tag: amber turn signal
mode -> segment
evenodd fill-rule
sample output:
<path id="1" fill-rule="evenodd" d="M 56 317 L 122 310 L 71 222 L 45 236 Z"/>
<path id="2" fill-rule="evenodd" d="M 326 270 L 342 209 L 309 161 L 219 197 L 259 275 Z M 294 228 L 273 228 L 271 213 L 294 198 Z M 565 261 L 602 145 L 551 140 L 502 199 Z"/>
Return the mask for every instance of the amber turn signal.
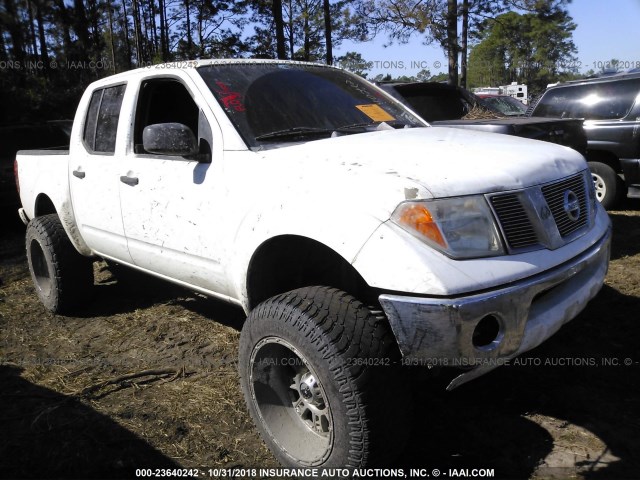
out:
<path id="1" fill-rule="evenodd" d="M 403 225 L 412 229 L 446 249 L 447 244 L 439 228 L 428 209 L 424 205 L 418 204 L 408 204 L 401 212 L 398 219 Z"/>

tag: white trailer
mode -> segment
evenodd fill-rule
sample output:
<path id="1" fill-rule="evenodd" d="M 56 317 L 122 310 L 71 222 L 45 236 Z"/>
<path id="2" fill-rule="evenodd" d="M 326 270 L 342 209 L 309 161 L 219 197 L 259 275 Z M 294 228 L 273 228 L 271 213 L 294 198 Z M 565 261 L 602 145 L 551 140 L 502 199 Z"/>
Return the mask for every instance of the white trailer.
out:
<path id="1" fill-rule="evenodd" d="M 518 84 L 517 82 L 513 82 L 509 85 L 505 85 L 497 87 L 486 87 L 474 88 L 473 92 L 477 94 L 494 95 L 507 95 L 517 99 L 527 106 L 528 102 L 528 89 L 526 84 Z"/>

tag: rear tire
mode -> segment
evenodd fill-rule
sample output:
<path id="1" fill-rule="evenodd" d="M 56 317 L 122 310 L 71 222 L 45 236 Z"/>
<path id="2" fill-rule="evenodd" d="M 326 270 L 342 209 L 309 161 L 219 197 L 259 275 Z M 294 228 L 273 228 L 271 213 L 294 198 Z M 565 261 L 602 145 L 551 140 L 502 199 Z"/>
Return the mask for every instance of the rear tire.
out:
<path id="1" fill-rule="evenodd" d="M 408 434 L 408 424 L 402 420 L 409 410 L 408 392 L 399 372 L 400 355 L 386 318 L 371 311 L 353 297 L 336 289 L 325 287 L 309 287 L 292 291 L 267 300 L 252 311 L 243 328 L 240 341 L 239 365 L 242 388 L 248 408 L 263 439 L 282 465 L 291 468 L 359 468 L 371 466 L 383 466 L 399 453 Z"/>
<path id="2" fill-rule="evenodd" d="M 616 206 L 619 200 L 621 191 L 620 186 L 620 180 L 615 171 L 609 165 L 599 162 L 587 162 L 591 172 L 597 198 L 605 209 L 610 209 Z"/>
<path id="3" fill-rule="evenodd" d="M 72 245 L 57 215 L 49 214 L 32 219 L 27 226 L 26 237 L 26 251 L 29 268 L 36 292 L 40 300 L 48 311 L 58 314 L 70 313 L 86 303 L 90 299 L 93 285 L 93 267 L 92 260 L 79 254 Z"/>

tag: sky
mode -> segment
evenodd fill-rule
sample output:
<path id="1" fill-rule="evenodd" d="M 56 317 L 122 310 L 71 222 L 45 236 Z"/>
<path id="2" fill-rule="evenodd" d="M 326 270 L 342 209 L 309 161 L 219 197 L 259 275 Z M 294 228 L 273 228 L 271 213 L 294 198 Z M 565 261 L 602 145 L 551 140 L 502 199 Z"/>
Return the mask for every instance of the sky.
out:
<path id="1" fill-rule="evenodd" d="M 573 39 L 578 51 L 576 63 L 583 74 L 590 69 L 597 71 L 614 58 L 622 62 L 622 68 L 633 68 L 640 67 L 640 0 L 574 0 L 567 8 L 577 26 L 573 34 Z M 446 72 L 447 59 L 441 48 L 435 45 L 423 45 L 423 39 L 418 35 L 414 36 L 409 43 L 384 46 L 389 41 L 387 35 L 381 34 L 373 40 L 365 43 L 344 42 L 339 48 L 334 50 L 334 55 L 339 56 L 349 51 L 359 52 L 364 59 L 373 63 L 373 67 L 368 77 L 389 73 L 394 77 L 404 75 L 411 76 L 426 68 L 433 74 Z"/>

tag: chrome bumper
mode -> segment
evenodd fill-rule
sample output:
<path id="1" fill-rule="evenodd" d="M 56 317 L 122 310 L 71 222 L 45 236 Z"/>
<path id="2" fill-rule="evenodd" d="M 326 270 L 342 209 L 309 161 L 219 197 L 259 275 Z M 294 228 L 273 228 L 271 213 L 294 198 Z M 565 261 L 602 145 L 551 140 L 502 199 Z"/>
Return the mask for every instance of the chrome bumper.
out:
<path id="1" fill-rule="evenodd" d="M 507 359 L 517 356 L 537 346 L 555 333 L 565 323 L 573 319 L 600 290 L 607 272 L 610 253 L 611 231 L 610 227 L 599 242 L 577 257 L 559 267 L 500 289 L 458 298 L 425 298 L 383 294 L 378 298 L 387 316 L 405 362 L 422 364 L 473 367 L 473 369 L 454 379 L 446 389 L 453 389 L 498 367 Z M 489 338 L 479 338 L 480 329 L 490 332 Z"/>

